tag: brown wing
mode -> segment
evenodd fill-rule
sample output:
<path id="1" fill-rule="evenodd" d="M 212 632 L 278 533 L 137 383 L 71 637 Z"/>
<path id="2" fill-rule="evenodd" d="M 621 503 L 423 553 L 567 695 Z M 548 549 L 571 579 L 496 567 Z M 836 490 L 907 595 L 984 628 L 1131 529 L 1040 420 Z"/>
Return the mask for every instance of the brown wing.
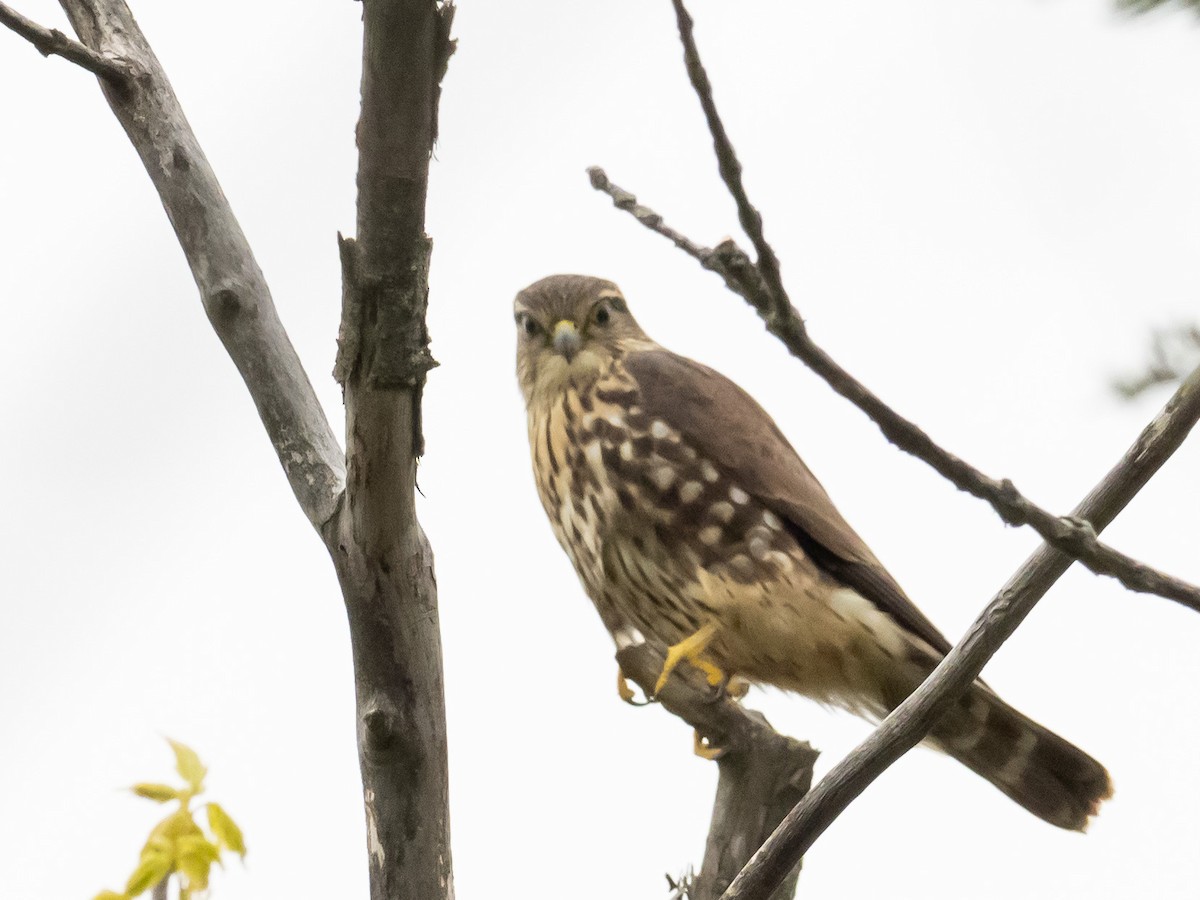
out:
<path id="1" fill-rule="evenodd" d="M 639 384 L 639 403 L 647 414 L 681 431 L 700 453 L 726 472 L 738 485 L 782 518 L 805 552 L 836 579 L 864 595 L 903 626 L 943 654 L 950 651 L 950 643 L 918 609 L 836 509 L 828 495 L 765 410 L 751 396 L 717 371 L 663 349 L 630 353 L 625 359 L 626 368 Z"/>

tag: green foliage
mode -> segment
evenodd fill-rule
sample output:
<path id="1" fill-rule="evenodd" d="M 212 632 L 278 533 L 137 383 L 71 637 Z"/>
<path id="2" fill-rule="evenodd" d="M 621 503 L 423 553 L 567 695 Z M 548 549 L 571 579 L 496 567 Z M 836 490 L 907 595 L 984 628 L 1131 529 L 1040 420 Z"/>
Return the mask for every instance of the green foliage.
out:
<path id="1" fill-rule="evenodd" d="M 176 770 L 185 783 L 182 787 L 150 782 L 136 784 L 130 789 L 138 796 L 160 803 L 178 802 L 179 806 L 154 826 L 140 852 L 139 862 L 128 879 L 123 893 L 106 890 L 96 895 L 92 900 L 129 900 L 148 891 L 164 879 L 173 876 L 178 879 L 180 900 L 189 900 L 195 893 L 207 890 L 212 864 L 221 864 L 221 852 L 227 850 L 243 857 L 247 854 L 242 830 L 220 805 L 210 802 L 204 804 L 209 831 L 205 832 L 195 820 L 191 801 L 203 791 L 207 769 L 193 750 L 184 744 L 168 739 L 176 760 Z"/>

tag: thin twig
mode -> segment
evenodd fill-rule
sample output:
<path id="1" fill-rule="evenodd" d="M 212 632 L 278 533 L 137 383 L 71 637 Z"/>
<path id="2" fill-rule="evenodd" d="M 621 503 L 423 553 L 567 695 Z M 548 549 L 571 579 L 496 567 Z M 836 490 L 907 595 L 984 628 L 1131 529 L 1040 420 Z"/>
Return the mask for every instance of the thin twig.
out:
<path id="1" fill-rule="evenodd" d="M 704 266 L 722 276 L 728 287 L 748 301 L 768 322 L 768 327 L 796 357 L 802 360 L 839 393 L 868 415 L 894 445 L 925 462 L 961 490 L 988 502 L 1008 525 L 1030 525 L 1046 542 L 1079 561 L 1096 574 L 1113 577 L 1129 590 L 1159 595 L 1200 612 L 1200 587 L 1162 572 L 1097 540 L 1095 530 L 1087 520 L 1075 516 L 1059 517 L 1028 500 L 1008 479 L 995 480 L 939 446 L 919 427 L 903 418 L 844 370 L 811 340 L 790 303 L 776 329 L 764 310 L 773 308 L 762 279 L 746 254 L 729 239 L 715 248 L 702 247 L 665 224 L 661 215 L 638 202 L 635 195 L 611 182 L 603 170 L 595 166 L 587 170 L 593 187 L 611 196 L 616 206 L 632 213 L 645 227 L 665 236 Z"/>
<path id="2" fill-rule="evenodd" d="M 717 110 L 710 81 L 700 59 L 693 32 L 693 21 L 681 0 L 672 0 L 675 9 L 680 38 L 684 48 L 684 58 L 689 78 L 700 101 L 713 141 L 720 174 L 736 203 L 739 220 L 758 256 L 756 265 L 779 312 L 789 309 L 790 305 L 782 280 L 778 260 L 771 246 L 765 239 L 761 214 L 750 202 L 742 181 L 742 168 Z"/>
<path id="3" fill-rule="evenodd" d="M 837 764 L 788 816 L 729 888 L 721 900 L 755 900 L 766 897 L 837 816 L 889 766 L 920 741 L 945 710 L 973 683 L 983 667 L 1059 577 L 1069 568 L 1071 559 L 1044 544 L 1014 575 L 920 688 L 891 713 L 871 736 Z M 1196 369 L 1106 477 L 1079 505 L 1074 514 L 1095 523 L 1099 530 L 1107 526 L 1179 447 L 1200 417 L 1200 368 Z"/>
<path id="4" fill-rule="evenodd" d="M 57 55 L 91 72 L 97 76 L 119 85 L 127 83 L 131 76 L 129 68 L 121 61 L 104 56 L 81 43 L 73 40 L 57 29 L 48 29 L 36 23 L 0 2 L 0 23 L 26 39 L 44 56 Z"/>

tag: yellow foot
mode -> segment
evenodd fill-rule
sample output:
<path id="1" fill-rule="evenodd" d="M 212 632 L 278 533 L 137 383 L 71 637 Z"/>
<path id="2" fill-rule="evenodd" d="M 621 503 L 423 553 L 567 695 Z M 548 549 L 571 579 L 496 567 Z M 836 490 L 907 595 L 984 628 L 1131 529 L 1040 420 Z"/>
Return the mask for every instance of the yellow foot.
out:
<path id="1" fill-rule="evenodd" d="M 637 701 L 635 692 L 630 686 L 622 670 L 618 666 L 617 679 L 617 688 L 620 698 L 630 705 L 639 706 L 647 705 L 646 703 Z"/>
<path id="2" fill-rule="evenodd" d="M 693 750 L 696 755 L 707 760 L 714 761 L 722 757 L 726 749 L 714 746 L 696 730 L 694 730 L 694 745 Z"/>
<path id="3" fill-rule="evenodd" d="M 715 686 L 721 684 L 726 678 L 725 673 L 702 654 L 714 639 L 718 630 L 715 624 L 710 623 L 682 641 L 669 648 L 663 668 L 655 687 L 656 694 L 665 686 L 671 673 L 684 659 L 705 673 L 708 684 Z"/>

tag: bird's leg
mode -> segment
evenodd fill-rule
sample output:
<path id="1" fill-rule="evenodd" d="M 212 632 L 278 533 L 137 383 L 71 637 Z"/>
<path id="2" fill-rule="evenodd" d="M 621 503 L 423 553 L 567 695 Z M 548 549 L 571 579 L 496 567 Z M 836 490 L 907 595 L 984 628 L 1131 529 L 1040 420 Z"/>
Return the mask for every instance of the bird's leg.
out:
<path id="1" fill-rule="evenodd" d="M 680 662 L 685 660 L 705 673 L 709 685 L 717 686 L 725 679 L 725 673 L 702 654 L 714 639 L 718 630 L 715 624 L 709 623 L 690 636 L 676 644 L 669 647 L 664 665 L 655 687 L 656 694 L 665 686 L 670 674 Z"/>

